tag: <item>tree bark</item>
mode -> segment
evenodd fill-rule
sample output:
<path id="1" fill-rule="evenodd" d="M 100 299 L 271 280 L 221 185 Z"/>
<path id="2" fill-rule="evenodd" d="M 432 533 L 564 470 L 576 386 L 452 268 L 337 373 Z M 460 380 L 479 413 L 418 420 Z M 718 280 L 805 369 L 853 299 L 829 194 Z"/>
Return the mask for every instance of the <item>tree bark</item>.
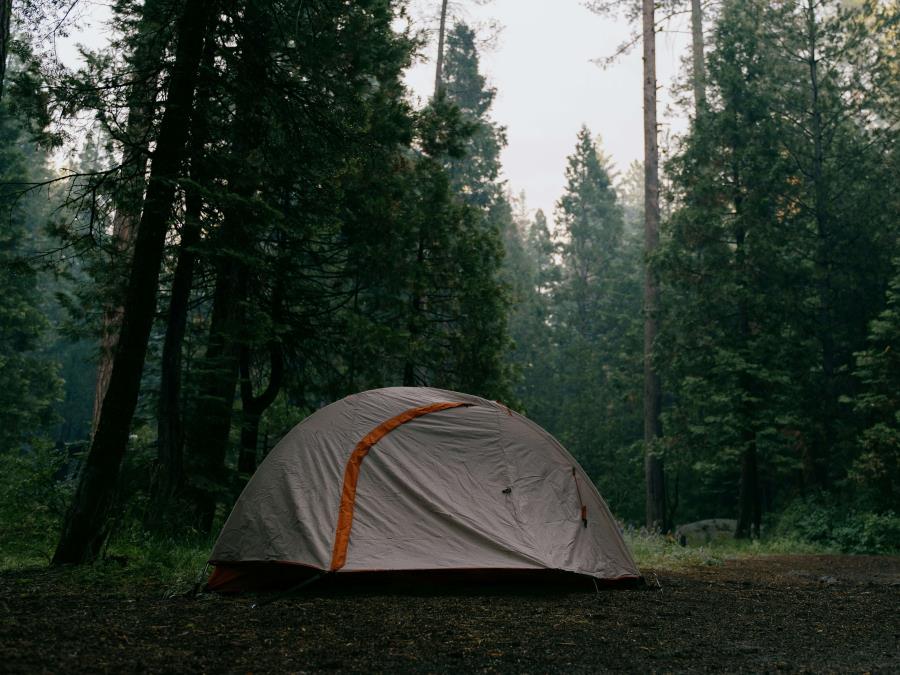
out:
<path id="1" fill-rule="evenodd" d="M 207 103 L 211 96 L 209 84 L 213 63 L 215 41 L 208 38 L 205 46 L 197 95 L 198 101 L 192 126 L 189 151 L 191 166 L 191 180 L 186 190 L 185 217 L 172 284 L 166 331 L 161 359 L 161 373 L 157 422 L 157 464 L 152 488 L 153 514 L 164 513 L 173 496 L 182 488 L 184 471 L 183 462 L 184 435 L 182 424 L 181 395 L 182 367 L 182 347 L 187 325 L 187 317 L 196 259 L 195 249 L 201 240 L 202 226 L 203 197 L 200 192 L 207 179 L 205 144 L 208 136 Z"/>
<path id="2" fill-rule="evenodd" d="M 409 337 L 407 343 L 407 355 L 404 366 L 403 381 L 403 386 L 413 387 L 422 385 L 424 381 L 420 377 L 419 366 L 416 362 L 419 355 L 420 323 L 420 316 L 424 308 L 424 298 L 419 286 L 418 277 L 416 279 L 410 301 L 410 312 L 407 322 Z M 420 272 L 425 263 L 425 253 L 424 234 L 420 231 L 418 243 L 416 275 Z"/>
<path id="3" fill-rule="evenodd" d="M 834 432 L 833 420 L 836 415 L 837 402 L 835 392 L 835 349 L 831 311 L 832 301 L 832 265 L 834 257 L 827 208 L 827 194 L 824 176 L 824 147 L 822 113 L 819 88 L 817 48 L 818 35 L 815 11 L 817 3 L 807 0 L 808 67 L 810 82 L 810 107 L 813 147 L 813 162 L 812 171 L 814 210 L 816 225 L 817 248 L 814 264 L 819 305 L 818 316 L 818 335 L 821 351 L 821 364 L 823 380 L 819 425 L 812 442 L 806 444 L 803 460 L 805 488 L 817 488 L 824 482 L 820 462 L 830 454 Z"/>
<path id="4" fill-rule="evenodd" d="M 193 104 L 193 97 L 208 19 L 214 9 L 213 4 L 202 0 L 186 0 L 177 25 L 176 57 L 168 87 L 166 108 L 159 129 L 144 206 L 135 242 L 118 343 L 114 353 L 107 394 L 103 399 L 100 416 L 72 503 L 67 515 L 53 560 L 54 564 L 90 562 L 98 557 L 106 541 L 111 508 L 126 447 L 132 418 L 137 403 L 143 367 L 156 307 L 160 267 L 179 174 L 183 159 Z"/>
<path id="5" fill-rule="evenodd" d="M 658 281 L 649 260 L 657 248 L 659 240 L 659 200 L 655 50 L 655 13 L 653 0 L 642 0 L 643 79 L 645 194 L 645 253 L 648 259 L 645 265 L 644 302 L 644 390 L 643 414 L 644 422 L 646 501 L 646 524 L 649 529 L 666 530 L 665 506 L 666 500 L 663 461 L 655 452 L 656 439 L 661 435 L 661 391 L 660 378 L 652 363 L 653 348 L 658 330 L 658 312 L 659 296 Z"/>
<path id="6" fill-rule="evenodd" d="M 759 536 L 761 524 L 761 514 L 756 442 L 755 435 L 748 427 L 744 440 L 744 448 L 742 452 L 740 484 L 739 485 L 739 515 L 735 534 L 735 538 L 751 538 Z"/>
<path id="7" fill-rule="evenodd" d="M 253 397 L 250 367 L 250 349 L 246 346 L 242 347 L 240 362 L 242 414 L 241 447 L 239 456 L 238 469 L 241 473 L 252 473 L 256 469 L 258 445 L 258 433 L 261 416 L 274 401 L 281 389 L 284 371 L 284 359 L 281 344 L 275 341 L 269 344 L 270 366 L 269 381 L 264 391 L 257 397 Z"/>
<path id="8" fill-rule="evenodd" d="M 200 367 L 198 392 L 188 450 L 192 473 L 207 487 L 193 486 L 197 526 L 203 531 L 209 531 L 212 525 L 218 498 L 215 486 L 224 484 L 226 457 L 238 376 L 244 312 L 250 271 L 242 255 L 252 250 L 255 214 L 252 199 L 259 186 L 258 172 L 245 161 L 261 150 L 265 125 L 263 101 L 258 92 L 267 79 L 268 35 L 271 29 L 269 18 L 256 3 L 249 1 L 245 4 L 240 29 L 241 57 L 236 75 L 240 90 L 246 94 L 239 98 L 233 126 L 232 147 L 234 167 L 226 181 L 234 198 L 224 210 L 224 220 L 218 234 L 216 278 L 207 349 Z"/>
<path id="9" fill-rule="evenodd" d="M 695 106 L 695 117 L 705 103 L 706 95 L 706 75 L 704 49 L 703 20 L 702 0 L 691 0 L 692 48 L 692 81 Z"/>
<path id="10" fill-rule="evenodd" d="M 165 34 L 161 27 L 169 20 L 164 14 L 169 4 L 158 0 L 148 0 L 144 5 L 138 28 L 138 44 L 131 60 L 135 81 L 129 93 L 127 122 L 125 131 L 123 165 L 130 172 L 119 187 L 113 219 L 113 243 L 116 256 L 115 269 L 128 269 L 132 247 L 140 218 L 146 184 L 146 172 L 149 160 L 148 136 L 153 119 L 158 80 L 163 53 L 168 41 L 159 37 Z M 100 344 L 92 423 L 92 431 L 96 430 L 104 397 L 107 390 L 123 312 L 121 293 L 127 281 L 114 278 L 113 296 L 103 309 Z"/>
<path id="11" fill-rule="evenodd" d="M 0 0 L 0 101 L 2 99 L 5 81 L 6 65 L 8 56 L 9 44 L 11 37 L 11 26 L 12 0 Z"/>
<path id="12" fill-rule="evenodd" d="M 158 437 L 156 473 L 154 477 L 153 498 L 156 512 L 161 512 L 180 488 L 183 478 L 183 432 L 181 414 L 182 345 L 187 325 L 187 316 L 196 255 L 193 249 L 200 242 L 202 201 L 195 189 L 190 189 L 187 194 L 185 220 L 171 290 L 167 327 L 161 360 L 161 373 L 157 423 Z"/>
<path id="13" fill-rule="evenodd" d="M 745 368 L 739 375 L 740 413 L 742 449 L 739 486 L 738 515 L 735 538 L 749 538 L 759 535 L 761 517 L 756 434 L 755 429 L 756 409 L 753 401 L 757 392 L 752 375 Z M 750 362 L 750 312 L 747 300 L 747 294 L 751 276 L 747 261 L 746 239 L 747 227 L 743 221 L 741 189 L 737 166 L 734 166 L 732 182 L 735 188 L 734 205 L 736 218 L 735 245 L 735 255 L 736 271 L 739 276 L 738 294 L 739 342 L 738 348 L 743 352 L 743 361 Z M 736 157 L 741 153 L 735 152 Z"/>
<path id="14" fill-rule="evenodd" d="M 235 261 L 226 258 L 218 265 L 211 318 L 206 351 L 202 360 L 197 367 L 199 382 L 195 405 L 192 416 L 193 421 L 188 438 L 187 458 L 190 470 L 189 481 L 193 478 L 192 493 L 195 509 L 195 524 L 203 532 L 209 531 L 212 526 L 218 498 L 214 485 L 223 485 L 225 476 L 224 472 L 235 393 L 238 381 L 238 344 L 235 333 L 240 323 L 239 308 L 243 298 L 244 272 Z M 242 227 L 234 222 L 236 216 L 233 212 L 222 228 Z"/>
<path id="15" fill-rule="evenodd" d="M 440 19 L 438 42 L 438 48 L 435 72 L 435 78 L 434 97 L 437 98 L 443 87 L 443 70 L 444 48 L 446 23 L 448 4 L 448 0 L 442 0 Z"/>

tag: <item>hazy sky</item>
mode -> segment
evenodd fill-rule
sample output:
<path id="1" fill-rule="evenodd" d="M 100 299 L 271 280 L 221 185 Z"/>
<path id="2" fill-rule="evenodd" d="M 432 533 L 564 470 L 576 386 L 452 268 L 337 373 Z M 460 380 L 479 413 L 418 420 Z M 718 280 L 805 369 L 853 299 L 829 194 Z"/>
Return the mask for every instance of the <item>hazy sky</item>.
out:
<path id="1" fill-rule="evenodd" d="M 529 208 L 542 208 L 552 218 L 553 208 L 563 189 L 566 157 L 574 148 L 577 130 L 586 123 L 594 135 L 602 135 L 603 149 L 623 171 L 632 160 L 643 158 L 642 105 L 642 65 L 640 45 L 604 71 L 590 60 L 611 55 L 630 36 L 631 28 L 625 21 L 599 17 L 585 8 L 580 0 L 494 0 L 481 8 L 471 0 L 458 3 L 472 24 L 492 17 L 504 25 L 497 48 L 482 55 L 482 70 L 498 92 L 492 117 L 507 128 L 508 146 L 502 156 L 505 177 L 514 193 L 524 189 Z M 669 85 L 689 44 L 689 22 L 684 18 L 670 27 L 674 32 L 660 34 L 657 39 L 657 66 L 661 100 L 659 110 L 663 130 L 681 131 L 684 122 L 665 114 Z M 409 82 L 417 93 L 427 98 L 434 88 L 433 58 L 410 71 Z"/>
<path id="2" fill-rule="evenodd" d="M 643 154 L 642 117 L 642 81 L 640 45 L 605 70 L 590 61 L 610 55 L 630 36 L 631 28 L 625 21 L 599 17 L 585 8 L 581 0 L 494 0 L 480 7 L 474 0 L 456 0 L 457 14 L 472 25 L 494 20 L 504 26 L 496 46 L 482 55 L 482 71 L 498 92 L 492 117 L 507 128 L 508 144 L 502 157 L 505 178 L 512 192 L 525 191 L 529 208 L 542 208 L 552 220 L 553 207 L 564 186 L 565 157 L 573 150 L 578 129 L 583 123 L 603 139 L 603 148 L 621 171 Z M 661 132 L 682 130 L 684 122 L 666 113 L 670 84 L 688 44 L 688 19 L 682 19 L 657 38 Z M 59 43 L 59 54 L 64 62 L 73 62 L 76 41 L 98 48 L 106 41 L 102 20 L 109 14 L 102 3 L 85 3 L 80 30 L 73 30 L 70 38 Z M 434 46 L 424 54 L 428 60 L 415 66 L 408 75 L 409 84 L 421 102 L 433 93 Z M 441 0 L 416 0 L 417 8 L 438 7 Z"/>

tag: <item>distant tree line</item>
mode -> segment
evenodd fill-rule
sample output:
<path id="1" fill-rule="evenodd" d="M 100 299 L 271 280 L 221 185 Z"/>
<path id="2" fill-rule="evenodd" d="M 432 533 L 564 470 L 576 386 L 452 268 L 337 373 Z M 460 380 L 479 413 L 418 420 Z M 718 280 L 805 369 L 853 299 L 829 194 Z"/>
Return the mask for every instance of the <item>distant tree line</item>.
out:
<path id="1" fill-rule="evenodd" d="M 900 485 L 900 382 L 897 378 L 897 264 L 900 205 L 897 200 L 898 168 L 898 4 L 803 2 L 723 2 L 707 40 L 702 84 L 689 77 L 691 128 L 673 147 L 666 168 L 660 249 L 647 261 L 661 281 L 660 330 L 652 354 L 662 377 L 663 414 L 658 451 L 666 464 L 666 524 L 724 514 L 736 516 L 740 536 L 758 536 L 765 512 L 780 512 L 794 499 L 819 499 L 861 511 L 886 512 L 896 508 Z M 617 196 L 609 187 L 608 169 L 584 129 L 567 171 L 567 191 L 558 204 L 556 240 L 544 233 L 542 215 L 521 230 L 518 246 L 528 253 L 515 286 L 524 296 L 512 311 L 513 357 L 524 375 L 516 390 L 527 411 L 566 442 L 587 465 L 619 515 L 640 522 L 644 509 L 640 467 L 641 374 L 639 350 L 641 257 L 635 228 L 621 223 L 642 207 L 634 168 L 625 176 Z"/>

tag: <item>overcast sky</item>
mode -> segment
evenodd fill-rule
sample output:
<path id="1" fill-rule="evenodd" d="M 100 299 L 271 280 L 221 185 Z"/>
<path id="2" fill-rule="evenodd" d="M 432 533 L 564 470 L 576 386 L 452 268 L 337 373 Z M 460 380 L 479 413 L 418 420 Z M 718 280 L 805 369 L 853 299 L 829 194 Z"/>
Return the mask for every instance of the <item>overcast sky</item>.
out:
<path id="1" fill-rule="evenodd" d="M 581 0 L 495 0 L 482 7 L 469 0 L 461 2 L 468 21 L 475 23 L 492 18 L 504 25 L 496 48 L 482 55 L 482 71 L 498 91 L 492 117 L 507 128 L 508 144 L 502 158 L 505 178 L 513 192 L 525 191 L 529 208 L 542 208 L 551 219 L 554 205 L 563 190 L 566 156 L 573 151 L 578 130 L 585 123 L 595 135 L 602 135 L 603 149 L 621 171 L 632 161 L 643 157 L 642 107 L 642 64 L 640 46 L 604 70 L 590 61 L 610 55 L 630 36 L 631 28 L 626 21 L 600 17 L 586 9 Z M 689 44 L 689 21 L 682 19 L 669 27 L 672 31 L 658 35 L 657 52 L 658 79 L 661 86 L 660 122 L 675 133 L 683 129 L 684 122 L 665 113 L 670 82 L 680 67 L 681 58 Z M 410 71 L 409 83 L 420 96 L 427 98 L 434 89 L 433 58 Z"/>
<path id="2" fill-rule="evenodd" d="M 459 16 L 474 26 L 494 19 L 504 27 L 494 48 L 482 54 L 482 71 L 498 92 L 492 117 L 507 128 L 508 145 L 502 156 L 504 175 L 512 192 L 525 191 L 529 208 L 543 208 L 550 218 L 564 184 L 565 158 L 574 148 L 576 134 L 581 125 L 586 123 L 593 133 L 602 136 L 603 148 L 620 171 L 643 155 L 641 45 L 604 70 L 590 61 L 610 55 L 630 36 L 631 28 L 625 21 L 599 17 L 585 8 L 581 0 L 494 0 L 480 7 L 474 0 L 456 0 Z M 685 123 L 666 112 L 670 85 L 688 45 L 687 20 L 682 19 L 658 36 L 657 55 L 661 99 L 659 108 L 662 130 L 680 131 Z M 102 22 L 109 15 L 102 3 L 85 3 L 81 27 L 59 45 L 59 54 L 64 62 L 73 63 L 76 41 L 99 48 L 106 40 Z M 408 74 L 409 83 L 417 99 L 424 102 L 433 92 L 434 69 L 432 45 L 425 54 L 428 60 L 415 66 Z M 416 8 L 420 8 L 439 4 L 439 0 L 416 0 Z"/>

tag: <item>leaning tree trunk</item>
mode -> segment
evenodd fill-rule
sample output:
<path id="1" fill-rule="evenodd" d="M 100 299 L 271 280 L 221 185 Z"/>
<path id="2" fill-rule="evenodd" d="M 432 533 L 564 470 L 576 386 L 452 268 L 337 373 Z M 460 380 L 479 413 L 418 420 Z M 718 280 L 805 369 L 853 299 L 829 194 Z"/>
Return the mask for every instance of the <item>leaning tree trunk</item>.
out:
<path id="1" fill-rule="evenodd" d="M 202 0 L 186 0 L 177 24 L 177 44 L 175 60 L 168 86 L 166 108 L 159 129 L 144 206 L 136 238 L 118 343 L 113 358 L 108 390 L 104 397 L 98 422 L 62 532 L 53 560 L 54 564 L 90 562 L 98 557 L 106 540 L 115 491 L 137 400 L 148 343 L 156 308 L 159 276 L 168 226 L 187 138 L 199 65 L 209 17 L 213 11 L 212 3 Z"/>
<path id="2" fill-rule="evenodd" d="M 656 441 L 661 434 L 660 414 L 661 410 L 661 389 L 660 378 L 652 362 L 653 349 L 658 331 L 658 314 L 659 294 L 658 281 L 650 263 L 650 258 L 657 248 L 659 239 L 659 193 L 656 94 L 655 42 L 655 16 L 653 0 L 643 0 L 643 79 L 645 194 L 645 252 L 647 259 L 645 266 L 644 301 L 644 401 L 643 406 L 645 453 L 646 507 L 646 524 L 649 529 L 666 529 L 665 508 L 666 501 L 663 462 L 655 451 Z"/>
<path id="3" fill-rule="evenodd" d="M 115 269 L 126 270 L 130 261 L 131 251 L 140 218 L 146 184 L 146 172 L 149 161 L 148 134 L 153 118 L 161 62 L 168 40 L 160 38 L 166 33 L 162 27 L 167 21 L 168 4 L 159 0 L 148 0 L 144 5 L 138 28 L 138 43 L 131 61 L 135 81 L 129 93 L 128 114 L 123 142 L 124 146 L 123 167 L 128 173 L 118 189 L 112 232 L 113 244 L 116 256 Z M 115 276 L 113 283 L 113 289 L 103 310 L 92 423 L 92 430 L 96 430 L 104 396 L 107 390 L 123 312 L 121 295 L 127 282 Z"/>
<path id="4" fill-rule="evenodd" d="M 436 99 L 443 86 L 443 71 L 444 49 L 446 22 L 448 6 L 448 0 L 442 0 L 439 29 L 437 58 L 436 61 L 434 95 Z"/>

